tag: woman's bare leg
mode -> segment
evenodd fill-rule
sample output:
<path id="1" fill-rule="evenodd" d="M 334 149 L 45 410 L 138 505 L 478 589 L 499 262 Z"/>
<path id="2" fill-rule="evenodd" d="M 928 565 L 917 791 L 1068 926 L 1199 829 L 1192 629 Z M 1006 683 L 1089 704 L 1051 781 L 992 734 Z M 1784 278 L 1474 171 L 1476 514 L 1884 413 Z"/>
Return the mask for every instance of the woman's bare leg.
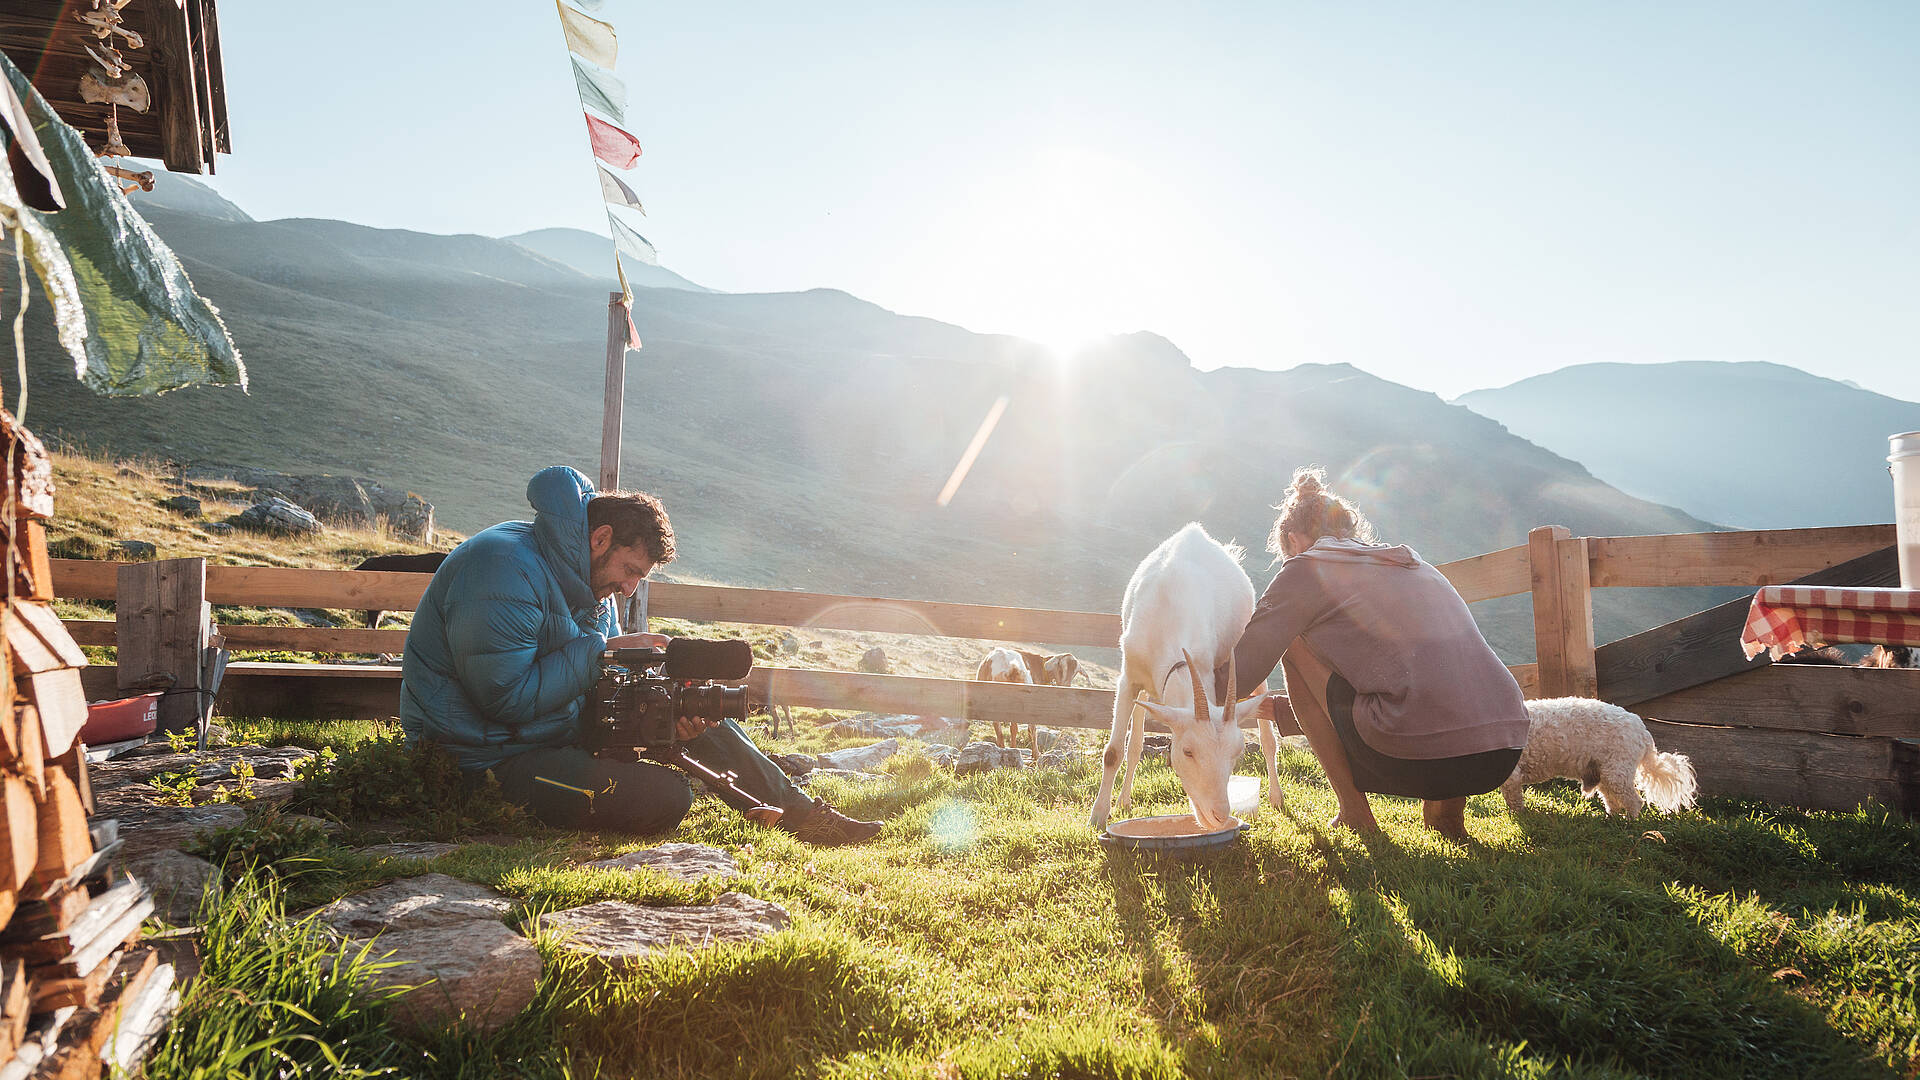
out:
<path id="1" fill-rule="evenodd" d="M 1378 826 L 1364 793 L 1359 791 L 1353 778 L 1349 759 L 1332 723 L 1324 695 L 1332 670 L 1300 639 L 1296 639 L 1284 654 L 1283 663 L 1290 703 L 1301 728 L 1327 776 L 1340 808 L 1339 814 L 1329 825 L 1333 827 L 1344 826 L 1363 833 L 1378 832 Z"/>
<path id="2" fill-rule="evenodd" d="M 1454 839 L 1465 841 L 1469 838 L 1464 823 L 1465 797 L 1443 800 L 1423 800 L 1423 817 L 1426 827 Z"/>

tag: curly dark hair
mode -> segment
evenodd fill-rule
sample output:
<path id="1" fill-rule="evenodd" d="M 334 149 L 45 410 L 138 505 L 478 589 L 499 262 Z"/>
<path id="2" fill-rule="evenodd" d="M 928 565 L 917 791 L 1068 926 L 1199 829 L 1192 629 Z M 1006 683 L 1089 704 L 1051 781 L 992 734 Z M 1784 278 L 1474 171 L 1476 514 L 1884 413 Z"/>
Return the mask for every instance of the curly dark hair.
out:
<path id="1" fill-rule="evenodd" d="M 664 507 L 656 496 L 636 491 L 615 490 L 597 493 L 588 503 L 587 516 L 589 534 L 604 524 L 612 527 L 614 545 L 624 547 L 642 544 L 655 565 L 671 562 L 676 556 L 675 536 Z"/>

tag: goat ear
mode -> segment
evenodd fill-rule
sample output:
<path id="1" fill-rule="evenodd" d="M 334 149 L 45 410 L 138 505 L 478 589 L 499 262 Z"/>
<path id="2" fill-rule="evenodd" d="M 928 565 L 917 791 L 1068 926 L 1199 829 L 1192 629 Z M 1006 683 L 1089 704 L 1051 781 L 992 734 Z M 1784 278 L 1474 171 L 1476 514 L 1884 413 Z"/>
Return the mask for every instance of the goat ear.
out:
<path id="1" fill-rule="evenodd" d="M 1147 713 L 1149 717 L 1176 730 L 1182 724 L 1190 724 L 1194 721 L 1190 710 L 1182 708 L 1172 708 L 1157 702 L 1140 700 L 1135 703 Z"/>

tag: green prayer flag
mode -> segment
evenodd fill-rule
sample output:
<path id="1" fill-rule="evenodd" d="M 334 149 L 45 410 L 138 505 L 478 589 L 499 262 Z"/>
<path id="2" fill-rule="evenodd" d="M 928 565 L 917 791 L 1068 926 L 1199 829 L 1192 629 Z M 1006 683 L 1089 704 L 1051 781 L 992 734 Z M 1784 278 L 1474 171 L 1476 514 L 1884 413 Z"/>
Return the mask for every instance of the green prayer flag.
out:
<path id="1" fill-rule="evenodd" d="M 215 308 L 195 291 L 177 257 L 133 208 L 111 176 L 104 172 L 79 132 L 61 120 L 12 61 L 0 53 L 0 70 L 25 104 L 35 132 L 58 177 L 67 208 L 51 214 L 9 205 L 6 212 L 35 223 L 20 230 L 32 238 L 29 249 L 46 290 L 54 299 L 61 341 L 75 355 L 77 376 L 96 393 L 119 396 L 155 394 L 194 384 L 247 385 L 244 364 Z M 80 310 L 64 309 L 60 299 L 69 276 Z M 18 201 L 9 177 L 7 202 Z M 66 276 L 58 270 L 62 260 L 70 268 Z"/>

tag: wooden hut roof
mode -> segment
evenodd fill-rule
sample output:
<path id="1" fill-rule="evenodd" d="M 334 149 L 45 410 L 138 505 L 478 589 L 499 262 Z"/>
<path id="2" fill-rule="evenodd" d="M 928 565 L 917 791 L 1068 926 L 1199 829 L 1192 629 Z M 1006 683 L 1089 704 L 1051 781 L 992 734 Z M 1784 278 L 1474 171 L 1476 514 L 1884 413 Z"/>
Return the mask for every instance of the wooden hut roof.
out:
<path id="1" fill-rule="evenodd" d="M 130 48 L 121 40 L 119 50 L 132 71 L 147 84 L 149 103 L 144 112 L 122 105 L 118 110 L 118 124 L 124 143 L 133 156 L 161 160 L 172 172 L 213 173 L 215 153 L 231 153 L 214 0 L 130 0 L 120 12 L 125 28 L 140 36 L 142 47 Z M 92 9 L 88 0 L 8 0 L 0 6 L 0 49 L 29 76 L 38 91 L 68 123 L 82 131 L 96 150 L 105 145 L 110 105 L 82 100 L 81 77 L 100 67 L 85 49 L 100 44 L 79 17 Z"/>

